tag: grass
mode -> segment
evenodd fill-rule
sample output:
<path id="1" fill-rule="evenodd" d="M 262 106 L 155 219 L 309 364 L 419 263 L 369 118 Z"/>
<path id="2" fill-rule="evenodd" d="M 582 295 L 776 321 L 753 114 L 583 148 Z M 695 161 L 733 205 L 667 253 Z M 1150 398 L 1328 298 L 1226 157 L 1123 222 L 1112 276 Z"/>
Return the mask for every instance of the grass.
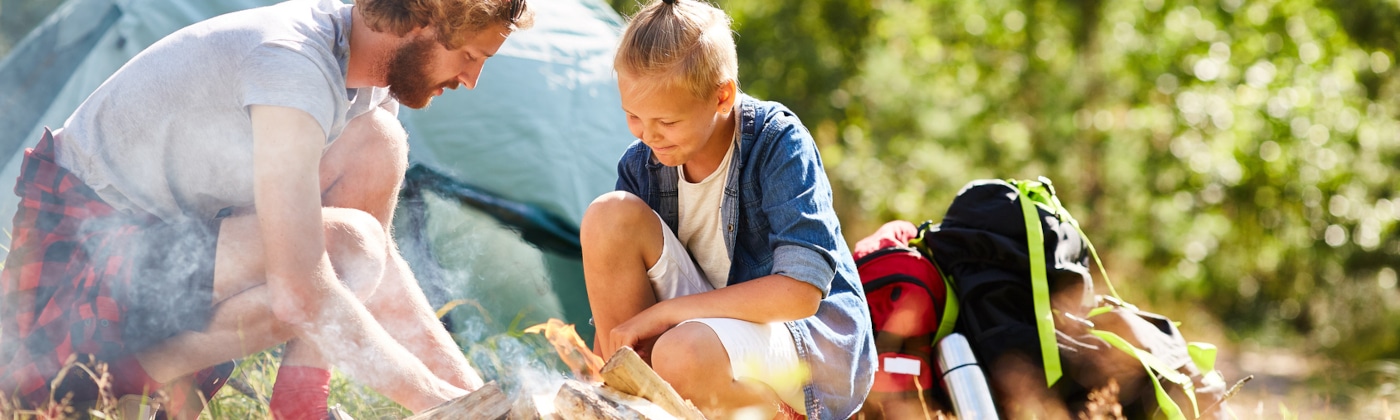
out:
<path id="1" fill-rule="evenodd" d="M 522 311 L 506 327 L 494 326 L 476 304 L 460 302 L 444 309 L 439 313 L 450 312 L 463 323 L 472 323 L 476 328 L 503 331 L 470 344 L 460 336 L 455 337 L 470 361 L 487 381 L 496 381 L 508 393 L 525 392 L 535 394 L 562 381 L 568 369 L 559 358 L 553 347 L 539 334 L 525 333 L 522 322 L 526 317 Z M 200 419 L 269 419 L 268 402 L 275 382 L 281 351 L 279 347 L 248 356 L 239 361 L 227 384 L 209 400 Z M 355 419 L 403 419 L 411 414 L 408 410 L 334 370 L 330 386 L 329 406 L 338 407 Z M 34 410 L 18 410 L 16 401 L 0 397 L 0 418 L 21 419 L 56 419 L 79 418 L 83 411 L 91 418 L 119 418 L 116 400 L 103 391 L 96 405 L 88 409 L 75 408 L 67 401 L 54 401 Z M 74 359 L 64 369 L 65 374 L 86 374 L 102 383 L 107 381 L 105 366 L 100 363 L 82 363 Z M 158 404 L 165 400 L 164 393 L 157 393 L 150 402 Z"/>
<path id="2" fill-rule="evenodd" d="M 458 340 L 468 358 L 487 381 L 497 381 L 509 394 L 520 391 L 531 392 L 557 380 L 562 381 L 567 368 L 558 357 L 553 348 L 541 335 L 525 333 L 522 323 L 526 315 L 522 311 L 501 332 L 474 343 L 466 343 L 459 335 Z M 267 400 L 270 396 L 280 358 L 280 349 L 273 349 L 244 358 L 232 375 L 230 383 L 214 396 L 201 419 L 256 419 L 269 418 Z M 399 419 L 409 416 L 410 412 L 379 394 L 355 382 L 337 371 L 333 373 L 330 389 L 329 406 L 338 406 L 354 419 Z M 448 303 L 439 314 L 452 313 L 455 318 L 493 328 L 492 324 L 478 305 L 468 301 Z"/>

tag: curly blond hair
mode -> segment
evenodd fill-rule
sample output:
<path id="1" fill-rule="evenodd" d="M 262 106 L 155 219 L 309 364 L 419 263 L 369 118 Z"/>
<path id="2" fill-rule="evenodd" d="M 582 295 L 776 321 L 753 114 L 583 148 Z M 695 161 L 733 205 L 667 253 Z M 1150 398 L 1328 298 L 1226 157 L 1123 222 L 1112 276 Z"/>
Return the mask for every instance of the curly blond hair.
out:
<path id="1" fill-rule="evenodd" d="M 651 78 L 685 88 L 699 98 L 710 98 L 719 86 L 730 81 L 737 83 L 738 65 L 730 18 L 725 12 L 702 0 L 654 0 L 632 17 L 622 36 L 615 60 L 615 68 L 632 76 Z"/>
<path id="2" fill-rule="evenodd" d="M 437 35 L 437 40 L 449 49 L 455 49 L 465 44 L 468 38 L 492 25 L 506 24 L 511 31 L 527 29 L 533 25 L 534 12 L 526 4 L 526 0 L 519 0 L 521 11 L 518 18 L 512 21 L 512 0 L 356 0 L 356 6 L 361 7 L 361 13 L 367 25 L 375 31 L 392 33 L 402 36 L 419 27 L 431 27 Z"/>

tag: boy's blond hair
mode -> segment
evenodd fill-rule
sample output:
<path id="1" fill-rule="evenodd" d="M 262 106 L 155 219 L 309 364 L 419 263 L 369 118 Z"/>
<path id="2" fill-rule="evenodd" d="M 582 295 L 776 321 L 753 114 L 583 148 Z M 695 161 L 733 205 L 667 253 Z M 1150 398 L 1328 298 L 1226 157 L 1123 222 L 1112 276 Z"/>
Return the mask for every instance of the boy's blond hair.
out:
<path id="1" fill-rule="evenodd" d="M 730 26 L 731 20 L 726 13 L 702 0 L 655 0 L 632 17 L 622 37 L 615 59 L 615 68 L 632 76 L 658 80 L 684 88 L 699 98 L 708 98 L 715 94 L 717 87 L 731 80 L 737 85 L 737 54 Z"/>
<path id="2" fill-rule="evenodd" d="M 512 0 L 356 0 L 356 6 L 360 8 L 366 23 L 371 29 L 381 32 L 390 32 L 402 36 L 419 27 L 431 27 L 437 35 L 437 41 L 449 49 L 455 49 L 465 44 L 470 37 L 492 25 L 505 24 L 513 31 L 527 29 L 533 25 L 534 12 L 526 5 L 526 0 L 520 0 L 518 17 L 512 15 Z"/>

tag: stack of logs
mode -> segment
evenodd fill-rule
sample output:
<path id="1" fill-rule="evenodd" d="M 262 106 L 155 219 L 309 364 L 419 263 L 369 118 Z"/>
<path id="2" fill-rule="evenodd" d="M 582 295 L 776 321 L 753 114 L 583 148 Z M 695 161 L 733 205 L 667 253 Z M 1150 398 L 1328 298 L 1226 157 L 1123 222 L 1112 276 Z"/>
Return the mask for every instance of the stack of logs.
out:
<path id="1" fill-rule="evenodd" d="M 703 420 L 704 416 L 689 402 L 680 397 L 673 388 L 656 374 L 632 349 L 624 347 L 611 357 L 601 371 L 602 385 L 590 384 L 567 379 L 551 401 L 538 401 L 534 396 L 524 395 L 512 401 L 493 383 L 488 384 L 475 392 L 413 416 L 407 420 L 439 420 L 467 418 L 497 420 L 532 420 L 536 419 L 583 420 L 664 419 Z"/>

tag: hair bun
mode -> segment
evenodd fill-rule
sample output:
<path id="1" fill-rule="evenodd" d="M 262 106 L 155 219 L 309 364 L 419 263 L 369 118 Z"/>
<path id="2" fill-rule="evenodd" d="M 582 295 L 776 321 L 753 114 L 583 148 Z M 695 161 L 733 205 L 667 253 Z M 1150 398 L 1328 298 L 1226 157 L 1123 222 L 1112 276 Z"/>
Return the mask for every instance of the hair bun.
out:
<path id="1" fill-rule="evenodd" d="M 665 4 L 674 6 L 675 5 L 676 5 L 677 0 L 662 0 Z"/>

